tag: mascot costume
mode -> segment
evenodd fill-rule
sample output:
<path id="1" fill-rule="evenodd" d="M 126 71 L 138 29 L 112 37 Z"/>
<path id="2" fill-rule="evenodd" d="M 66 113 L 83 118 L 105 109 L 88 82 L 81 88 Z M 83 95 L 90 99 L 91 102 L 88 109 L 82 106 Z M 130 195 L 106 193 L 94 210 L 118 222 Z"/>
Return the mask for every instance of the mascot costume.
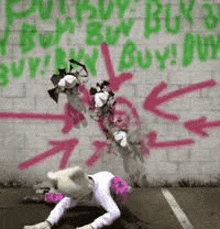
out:
<path id="1" fill-rule="evenodd" d="M 97 218 L 89 224 L 85 225 L 81 227 L 77 227 L 77 229 L 97 229 L 105 227 L 110 225 L 116 220 L 120 218 L 122 211 L 121 210 L 124 206 L 125 201 L 127 200 L 131 191 L 131 187 L 127 183 L 127 182 L 109 172 L 103 171 L 104 172 L 99 172 L 93 175 L 88 175 L 84 172 L 82 168 L 77 166 L 78 167 L 69 168 L 55 172 L 49 172 L 47 175 L 53 185 L 53 187 L 57 192 L 62 193 L 63 196 L 59 202 L 58 202 L 45 221 L 34 225 L 28 226 L 24 226 L 24 229 L 50 229 L 57 224 L 60 219 L 64 214 L 65 210 L 77 206 L 93 206 L 102 207 L 105 211 L 105 213 Z M 128 211 L 126 218 L 132 221 L 133 228 L 145 228 L 146 224 L 141 221 L 135 216 L 127 209 Z M 139 226 L 137 227 L 138 222 Z"/>

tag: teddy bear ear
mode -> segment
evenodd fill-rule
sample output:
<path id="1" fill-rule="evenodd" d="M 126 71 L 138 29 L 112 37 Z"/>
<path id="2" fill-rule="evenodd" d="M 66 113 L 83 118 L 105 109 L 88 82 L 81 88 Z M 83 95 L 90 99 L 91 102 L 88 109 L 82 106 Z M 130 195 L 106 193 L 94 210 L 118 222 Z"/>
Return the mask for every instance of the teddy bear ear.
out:
<path id="1" fill-rule="evenodd" d="M 73 168 L 72 168 L 69 174 L 69 178 L 72 180 L 80 179 L 84 178 L 85 174 L 82 168 L 78 166 L 77 166 Z"/>
<path id="2" fill-rule="evenodd" d="M 58 178 L 56 173 L 50 172 L 48 172 L 47 175 L 48 178 L 53 181 L 57 181 Z"/>

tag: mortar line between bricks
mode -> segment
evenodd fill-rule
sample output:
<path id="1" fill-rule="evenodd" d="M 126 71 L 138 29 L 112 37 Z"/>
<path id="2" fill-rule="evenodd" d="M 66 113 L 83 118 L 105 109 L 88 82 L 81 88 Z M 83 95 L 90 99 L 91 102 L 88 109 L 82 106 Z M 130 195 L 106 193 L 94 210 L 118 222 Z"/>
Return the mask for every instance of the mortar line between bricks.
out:
<path id="1" fill-rule="evenodd" d="M 164 188 L 161 189 L 162 193 L 170 206 L 176 217 L 180 223 L 182 225 L 183 229 L 194 229 L 194 227 L 190 222 L 186 215 L 180 207 L 178 203 L 177 202 L 174 197 L 168 189 Z"/>

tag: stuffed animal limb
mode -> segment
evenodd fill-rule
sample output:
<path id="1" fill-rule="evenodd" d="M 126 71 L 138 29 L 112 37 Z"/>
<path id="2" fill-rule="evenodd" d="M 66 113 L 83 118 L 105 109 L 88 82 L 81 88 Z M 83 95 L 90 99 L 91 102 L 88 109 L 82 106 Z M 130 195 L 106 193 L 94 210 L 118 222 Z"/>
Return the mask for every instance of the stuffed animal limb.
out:
<path id="1" fill-rule="evenodd" d="M 81 227 L 77 227 L 77 229 L 95 229 L 89 224 Z"/>
<path id="2" fill-rule="evenodd" d="M 51 229 L 51 224 L 47 221 L 45 221 L 34 225 L 26 226 L 25 225 L 23 229 Z"/>

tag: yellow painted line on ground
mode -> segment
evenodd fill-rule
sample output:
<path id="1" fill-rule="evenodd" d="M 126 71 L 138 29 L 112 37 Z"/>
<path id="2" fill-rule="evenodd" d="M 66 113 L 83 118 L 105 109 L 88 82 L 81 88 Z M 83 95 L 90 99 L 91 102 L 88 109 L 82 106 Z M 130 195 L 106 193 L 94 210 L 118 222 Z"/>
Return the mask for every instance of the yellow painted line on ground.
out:
<path id="1" fill-rule="evenodd" d="M 193 225 L 190 222 L 186 215 L 182 210 L 177 202 L 174 197 L 168 189 L 164 188 L 161 189 L 162 193 L 170 206 L 176 217 L 184 229 L 194 229 Z"/>

